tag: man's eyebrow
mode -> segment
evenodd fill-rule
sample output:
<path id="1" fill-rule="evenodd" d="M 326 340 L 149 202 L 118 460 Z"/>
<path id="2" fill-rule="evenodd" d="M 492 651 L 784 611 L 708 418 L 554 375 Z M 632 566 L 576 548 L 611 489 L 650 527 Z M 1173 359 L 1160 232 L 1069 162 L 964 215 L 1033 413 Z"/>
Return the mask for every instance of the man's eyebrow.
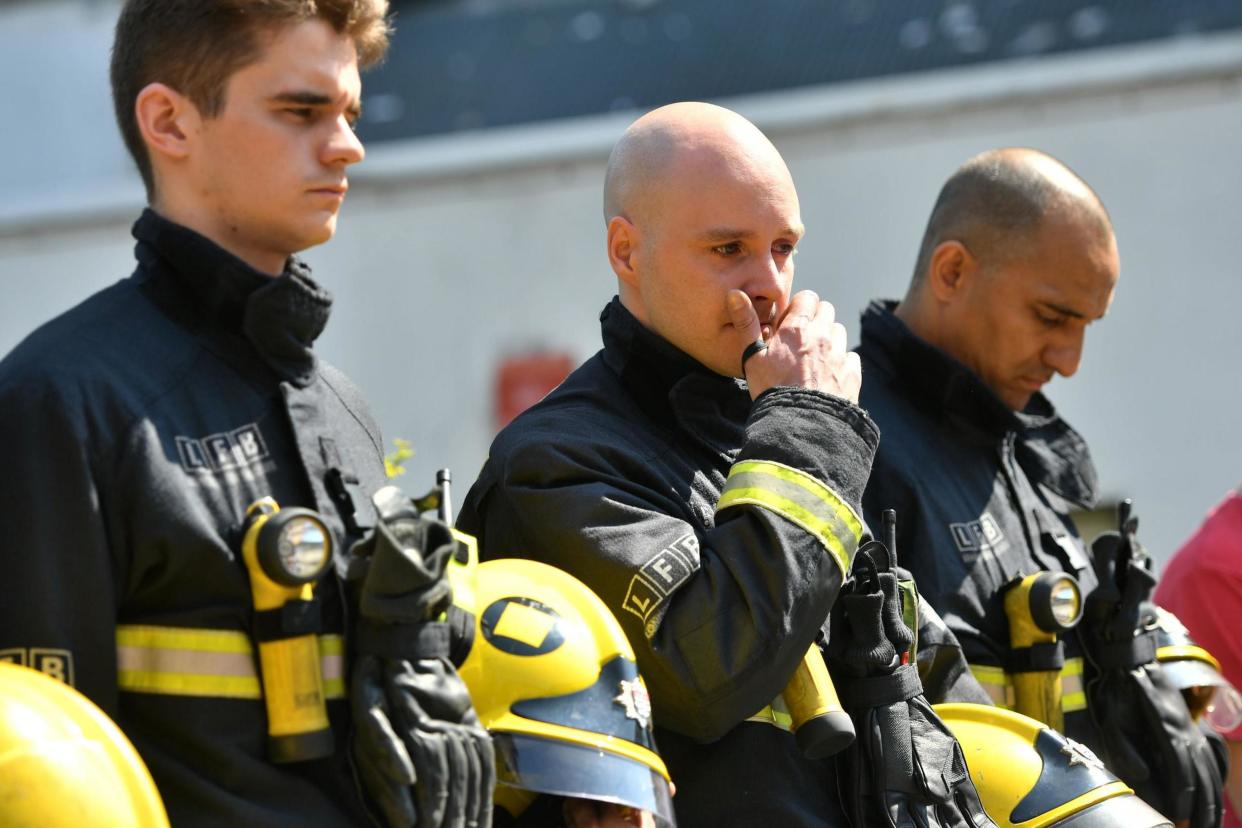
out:
<path id="1" fill-rule="evenodd" d="M 1086 318 L 1084 314 L 1069 308 L 1047 301 L 1040 301 L 1047 308 L 1058 314 L 1077 319 L 1081 319 Z"/>
<path id="2" fill-rule="evenodd" d="M 742 238 L 747 238 L 755 235 L 754 231 L 738 229 L 726 227 L 717 227 L 708 230 L 701 234 L 701 238 L 706 241 L 727 241 Z"/>
<path id="3" fill-rule="evenodd" d="M 300 91 L 287 91 L 278 93 L 269 99 L 274 103 L 295 104 L 305 106 L 328 106 L 334 102 L 332 98 L 322 93 L 306 90 Z M 345 109 L 355 120 L 361 116 L 361 101 L 354 100 Z"/>
<path id="4" fill-rule="evenodd" d="M 321 93 L 309 91 L 285 91 L 272 96 L 270 100 L 277 103 L 288 103 L 315 106 L 327 105 L 332 103 L 332 98 Z"/>
<path id="5" fill-rule="evenodd" d="M 706 230 L 700 237 L 706 241 L 728 241 L 753 237 L 757 235 L 757 231 L 726 227 L 719 227 Z M 793 236 L 799 238 L 803 235 L 804 229 L 800 227 L 788 227 L 781 231 L 781 235 Z"/>

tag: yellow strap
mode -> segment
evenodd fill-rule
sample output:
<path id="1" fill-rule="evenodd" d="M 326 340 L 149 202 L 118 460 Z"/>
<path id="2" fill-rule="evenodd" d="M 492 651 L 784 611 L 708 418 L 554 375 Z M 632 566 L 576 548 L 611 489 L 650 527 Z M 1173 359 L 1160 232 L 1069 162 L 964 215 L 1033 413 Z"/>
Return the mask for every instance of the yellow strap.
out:
<path id="1" fill-rule="evenodd" d="M 137 625 L 118 625 L 117 632 L 118 685 L 121 691 L 183 696 L 261 699 L 262 692 L 255 664 L 254 648 L 249 637 L 241 631 Z M 344 641 L 341 635 L 324 635 L 319 637 L 320 663 L 326 698 L 344 698 Z"/>
<path id="2" fill-rule="evenodd" d="M 717 513 L 727 508 L 742 505 L 755 505 L 773 511 L 814 535 L 839 565 L 843 578 L 848 570 L 862 535 L 862 521 L 853 509 L 832 489 L 811 475 L 798 469 L 770 461 L 746 460 L 734 464 L 716 508 Z"/>
<path id="3" fill-rule="evenodd" d="M 972 673 L 992 699 L 995 704 L 1011 710 L 1015 705 L 1015 696 L 1011 676 L 1000 667 L 971 664 L 970 668 Z M 1063 713 L 1075 712 L 1086 709 L 1086 700 L 1082 678 L 1084 663 L 1082 657 L 1066 658 L 1061 671 L 1062 690 L 1061 703 Z"/>

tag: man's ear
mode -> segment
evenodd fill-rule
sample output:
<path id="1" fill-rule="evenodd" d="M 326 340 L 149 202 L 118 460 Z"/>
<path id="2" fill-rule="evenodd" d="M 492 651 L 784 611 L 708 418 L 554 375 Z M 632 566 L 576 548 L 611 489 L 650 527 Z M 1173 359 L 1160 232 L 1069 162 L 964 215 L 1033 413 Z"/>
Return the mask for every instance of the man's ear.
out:
<path id="1" fill-rule="evenodd" d="M 197 108 L 188 98 L 163 83 L 150 83 L 139 92 L 135 101 L 135 115 L 138 126 L 152 159 L 153 166 L 158 155 L 172 160 L 182 160 L 190 154 L 191 137 L 197 128 L 201 118 Z"/>
<path id="2" fill-rule="evenodd" d="M 640 232 L 639 228 L 626 218 L 618 214 L 609 221 L 607 231 L 607 253 L 612 268 L 620 281 L 636 291 L 639 287 L 638 267 Z"/>
<path id="3" fill-rule="evenodd" d="M 978 262 L 968 248 L 958 240 L 949 240 L 941 243 L 936 247 L 931 255 L 926 276 L 927 288 L 939 303 L 948 303 L 959 297 L 975 277 L 979 268 Z"/>

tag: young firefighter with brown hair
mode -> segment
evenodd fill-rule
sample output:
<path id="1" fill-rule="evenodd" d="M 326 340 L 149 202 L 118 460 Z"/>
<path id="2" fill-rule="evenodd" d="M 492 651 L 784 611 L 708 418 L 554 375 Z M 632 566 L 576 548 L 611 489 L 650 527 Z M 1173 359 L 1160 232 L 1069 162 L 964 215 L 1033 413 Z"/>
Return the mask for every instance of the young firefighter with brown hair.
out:
<path id="1" fill-rule="evenodd" d="M 134 224 L 136 272 L 38 329 L 0 363 L 0 430 L 9 446 L 0 500 L 5 586 L 0 602 L 0 658 L 50 673 L 86 694 L 119 723 L 151 769 L 174 825 L 372 825 L 361 789 L 392 825 L 476 824 L 490 808 L 490 749 L 452 667 L 435 652 L 369 652 L 360 639 L 350 694 L 357 708 L 351 725 L 342 652 L 344 634 L 394 620 L 393 607 L 407 612 L 411 642 L 430 616 L 408 612 L 429 594 L 444 596 L 442 573 L 418 573 L 376 600 L 363 574 L 359 610 L 347 612 L 344 582 L 349 549 L 377 520 L 367 498 L 385 482 L 380 434 L 353 384 L 311 351 L 328 318 L 331 299 L 293 254 L 331 238 L 347 187 L 347 168 L 364 157 L 353 128 L 360 106 L 360 70 L 381 58 L 388 44 L 387 0 L 130 0 L 120 13 L 113 53 L 112 84 L 120 129 L 142 175 L 151 205 Z M 317 560 L 315 599 L 259 606 L 261 574 L 243 539 L 248 506 L 271 497 L 287 513 L 307 506 L 323 518 L 279 539 L 275 552 L 288 574 L 308 577 L 305 555 Z M 311 693 L 290 694 L 264 656 L 296 639 L 311 643 L 297 669 L 323 676 Z M 321 721 L 287 731 L 276 727 L 276 703 L 318 708 Z M 377 565 L 386 547 L 411 545 L 383 516 L 370 544 Z M 427 704 L 439 719 L 428 726 Z"/>

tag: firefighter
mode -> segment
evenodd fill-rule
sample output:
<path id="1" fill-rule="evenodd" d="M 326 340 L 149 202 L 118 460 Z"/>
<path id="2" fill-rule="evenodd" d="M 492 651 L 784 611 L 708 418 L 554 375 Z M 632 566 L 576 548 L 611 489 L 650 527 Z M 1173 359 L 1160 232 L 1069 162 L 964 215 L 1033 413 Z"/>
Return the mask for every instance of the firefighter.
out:
<path id="1" fill-rule="evenodd" d="M 369 496 L 385 483 L 381 436 L 356 388 L 312 349 L 328 318 L 332 299 L 294 254 L 332 237 L 350 168 L 364 156 L 353 128 L 360 106 L 360 70 L 380 59 L 388 45 L 387 0 L 232 2 L 228 0 L 129 0 L 121 10 L 112 52 L 111 79 L 118 123 L 146 187 L 149 205 L 134 225 L 136 272 L 36 330 L 0 362 L 0 432 L 6 440 L 6 483 L 0 490 L 5 595 L 0 604 L 0 658 L 35 668 L 80 690 L 118 723 L 147 763 L 174 825 L 368 825 L 372 820 L 358 783 L 390 823 L 434 825 L 435 810 L 414 813 L 432 774 L 415 784 L 409 766 L 360 763 L 356 780 L 345 737 L 354 730 L 363 756 L 446 750 L 400 717 L 415 694 L 398 680 L 420 664 L 420 653 L 377 654 L 354 648 L 372 669 L 355 672 L 357 722 L 346 705 L 345 612 L 342 582 L 351 551 L 377 523 Z M 290 597 L 253 584 L 261 574 L 242 551 L 248 508 L 269 499 L 268 520 L 312 509 L 323 523 L 298 529 L 288 577 L 320 577 L 309 593 Z M 476 764 L 492 758 L 467 716 L 468 702 L 438 707 L 441 730 L 461 729 Z M 307 691 L 293 692 L 265 654 L 291 652 Z M 444 577 L 433 573 L 409 593 L 416 608 Z M 467 694 L 450 672 L 436 686 L 459 703 Z M 364 565 L 356 568 L 361 598 L 377 590 Z M 282 715 L 305 700 L 312 717 Z M 410 612 L 406 632 L 433 618 Z"/>
<path id="2" fill-rule="evenodd" d="M 1101 720 L 1115 713 L 1133 722 L 1162 720 L 1139 750 L 1157 760 L 1130 775 L 1120 767 L 1112 768 L 1167 816 L 1199 826 L 1214 825 L 1221 785 L 1213 752 L 1173 686 L 1160 681 L 1153 648 L 1145 654 L 1137 644 L 1141 580 L 1150 577 L 1150 562 L 1138 553 L 1113 566 L 1119 541 L 1108 546 L 1109 562 L 1084 548 L 1069 517 L 1070 509 L 1093 506 L 1097 496 L 1095 468 L 1083 438 L 1060 417 L 1040 388 L 1057 375 L 1071 377 L 1079 367 L 1086 329 L 1105 315 L 1120 272 L 1111 218 L 1096 193 L 1063 163 L 1036 150 L 1009 148 L 982 153 L 958 169 L 942 188 L 929 220 L 906 295 L 900 302 L 876 301 L 863 313 L 860 353 L 867 378 L 860 401 L 885 434 L 863 500 L 866 518 L 876 521 L 883 509 L 897 509 L 902 555 L 925 597 L 949 621 L 974 669 L 997 703 L 1013 705 L 1014 675 L 1059 672 L 1066 735 L 1093 748 L 1108 762 L 1120 762 L 1121 749 L 1106 751 Z M 1081 587 L 1083 622 L 1039 646 L 1012 646 L 1005 596 L 1038 573 L 1066 573 Z M 1092 689 L 1107 670 L 1117 671 L 1112 701 Z M 1118 600 L 1102 600 L 1101 577 Z M 1101 618 L 1109 619 L 1108 641 L 1102 635 Z M 1130 571 L 1129 587 L 1117 592 Z"/>
<path id="3" fill-rule="evenodd" d="M 680 825 L 844 826 L 832 762 L 803 756 L 778 696 L 821 633 L 863 533 L 859 501 L 879 435 L 872 421 L 855 403 L 861 378 L 830 305 L 811 292 L 791 293 L 794 251 L 803 233 L 797 195 L 785 164 L 766 136 L 739 115 L 708 104 L 680 103 L 654 110 L 633 123 L 611 152 L 604 188 L 607 252 L 620 292 L 601 314 L 604 349 L 499 435 L 459 517 L 458 527 L 478 537 L 484 559 L 527 554 L 572 573 L 598 594 L 623 625 L 649 689 L 661 752 L 677 785 L 676 814 Z M 928 793 L 914 783 L 909 796 L 917 801 Z"/>

